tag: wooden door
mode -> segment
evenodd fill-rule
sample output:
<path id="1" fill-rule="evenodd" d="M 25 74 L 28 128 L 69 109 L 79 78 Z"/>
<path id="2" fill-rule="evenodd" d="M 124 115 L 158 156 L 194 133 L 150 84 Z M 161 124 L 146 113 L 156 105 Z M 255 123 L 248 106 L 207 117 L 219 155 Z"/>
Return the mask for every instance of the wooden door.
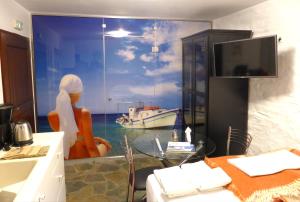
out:
<path id="1" fill-rule="evenodd" d="M 34 110 L 32 78 L 30 58 L 30 52 L 29 39 L 25 37 L 15 34 L 0 30 L 1 39 L 0 40 L 0 52 L 1 66 L 2 76 L 3 90 L 4 104 L 13 104 L 14 107 L 13 112 L 13 121 L 25 120 L 30 122 L 33 131 L 35 127 L 34 118 Z"/>

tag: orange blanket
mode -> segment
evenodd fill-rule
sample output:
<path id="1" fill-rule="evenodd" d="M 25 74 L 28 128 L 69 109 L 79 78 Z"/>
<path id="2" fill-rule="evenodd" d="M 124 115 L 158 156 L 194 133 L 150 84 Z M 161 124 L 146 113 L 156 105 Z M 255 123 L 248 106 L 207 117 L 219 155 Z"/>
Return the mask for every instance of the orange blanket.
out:
<path id="1" fill-rule="evenodd" d="M 272 198 L 276 201 L 288 201 L 283 198 L 293 197 L 300 201 L 300 169 L 289 170 L 285 170 L 275 174 L 262 176 L 250 177 L 246 174 L 234 166 L 228 163 L 227 159 L 240 157 L 238 156 L 221 156 L 223 157 L 207 158 L 206 157 L 205 161 L 211 168 L 220 167 L 232 178 L 232 182 L 226 188 L 232 191 L 243 201 L 265 201 L 258 198 Z M 295 153 L 300 156 L 300 150 L 291 150 Z"/>

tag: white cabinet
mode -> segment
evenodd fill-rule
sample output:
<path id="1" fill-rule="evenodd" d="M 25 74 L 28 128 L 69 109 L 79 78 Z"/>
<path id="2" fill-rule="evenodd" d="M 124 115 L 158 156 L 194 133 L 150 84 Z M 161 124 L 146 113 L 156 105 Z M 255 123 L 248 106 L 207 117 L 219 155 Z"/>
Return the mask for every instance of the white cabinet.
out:
<path id="1" fill-rule="evenodd" d="M 53 155 L 49 162 L 49 165 L 47 166 L 47 170 L 41 183 L 36 194 L 35 201 L 36 202 L 64 202 L 66 199 L 65 194 L 66 196 L 65 181 L 64 163 L 63 150 L 63 145 L 62 140 L 60 140 L 59 145 Z"/>
<path id="2" fill-rule="evenodd" d="M 59 192 L 57 196 L 57 200 L 55 201 L 61 202 L 65 202 L 66 200 L 66 187 L 64 186 L 62 186 L 60 190 L 59 191 Z"/>
<path id="3" fill-rule="evenodd" d="M 64 169 L 63 142 L 63 132 L 53 132 L 49 133 L 37 133 L 33 134 L 34 145 L 50 146 L 47 155 L 44 157 L 39 157 L 34 159 L 36 163 L 31 172 L 27 178 L 24 182 L 22 188 L 16 192 L 17 194 L 16 199 L 15 197 L 14 202 L 66 202 L 65 174 Z"/>

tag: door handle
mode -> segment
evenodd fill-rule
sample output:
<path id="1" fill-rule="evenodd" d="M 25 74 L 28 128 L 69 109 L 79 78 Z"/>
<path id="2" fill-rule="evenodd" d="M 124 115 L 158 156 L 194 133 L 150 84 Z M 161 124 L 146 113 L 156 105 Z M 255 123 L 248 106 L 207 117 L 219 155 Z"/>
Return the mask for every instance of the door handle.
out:
<path id="1" fill-rule="evenodd" d="M 44 193 L 40 193 L 38 197 L 38 201 L 40 202 L 44 200 L 45 200 L 46 196 Z"/>
<path id="2" fill-rule="evenodd" d="M 57 158 L 58 159 L 59 159 L 62 153 L 63 152 L 57 152 L 56 156 Z"/>
<path id="3" fill-rule="evenodd" d="M 59 183 L 63 183 L 64 177 L 64 175 L 59 175 L 57 176 Z"/>

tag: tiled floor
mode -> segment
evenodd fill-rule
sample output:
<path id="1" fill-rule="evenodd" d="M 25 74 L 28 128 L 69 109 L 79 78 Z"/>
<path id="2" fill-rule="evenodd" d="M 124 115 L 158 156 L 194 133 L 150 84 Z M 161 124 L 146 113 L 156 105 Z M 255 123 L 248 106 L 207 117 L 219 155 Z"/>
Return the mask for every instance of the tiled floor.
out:
<path id="1" fill-rule="evenodd" d="M 67 190 L 67 202 L 126 202 L 126 197 L 128 182 L 128 164 L 124 157 L 103 157 L 101 158 L 96 158 L 77 160 L 73 160 L 65 161 L 66 184 Z M 156 166 L 162 164 L 156 159 L 138 154 L 135 158 L 136 169 L 148 166 Z M 137 192 L 135 197 L 137 200 L 145 193 L 141 192 Z"/>

